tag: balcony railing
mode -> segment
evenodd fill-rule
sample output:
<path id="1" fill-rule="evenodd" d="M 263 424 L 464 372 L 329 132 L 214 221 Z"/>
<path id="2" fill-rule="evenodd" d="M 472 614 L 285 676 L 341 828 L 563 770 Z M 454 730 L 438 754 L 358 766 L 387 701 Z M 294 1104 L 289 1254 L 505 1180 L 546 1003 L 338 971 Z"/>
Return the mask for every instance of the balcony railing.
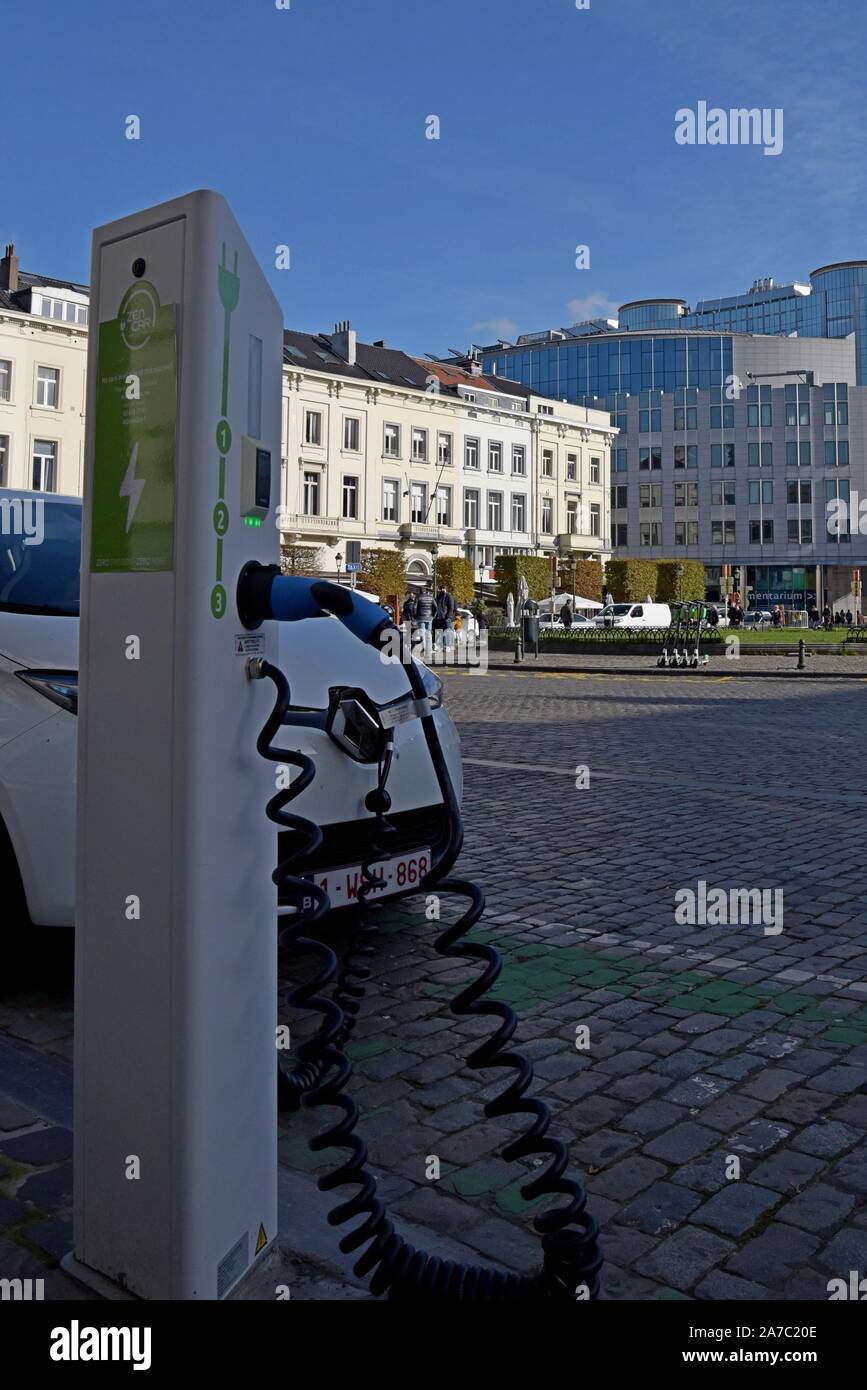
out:
<path id="1" fill-rule="evenodd" d="M 280 517 L 281 530 L 311 533 L 337 533 L 340 528 L 340 518 L 321 516 L 314 516 L 303 514 L 292 514 L 281 510 Z"/>

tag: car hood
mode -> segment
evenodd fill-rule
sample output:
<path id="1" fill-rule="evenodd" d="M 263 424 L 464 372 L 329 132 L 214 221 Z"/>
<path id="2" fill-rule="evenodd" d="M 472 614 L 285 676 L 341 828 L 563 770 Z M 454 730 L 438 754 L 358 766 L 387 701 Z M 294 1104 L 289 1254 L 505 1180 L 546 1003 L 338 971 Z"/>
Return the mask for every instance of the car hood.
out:
<path id="1" fill-rule="evenodd" d="M 276 624 L 278 664 L 289 680 L 293 705 L 325 709 L 329 702 L 329 688 L 336 685 L 359 686 L 377 703 L 384 703 L 406 694 L 408 690 L 407 674 L 399 663 L 384 660 L 380 651 L 359 641 L 335 618 L 325 617 L 291 623 Z M 45 616 L 0 612 L 0 654 L 21 667 L 62 670 L 78 670 L 79 620 L 74 617 Z"/>
<path id="2" fill-rule="evenodd" d="M 76 670 L 78 665 L 79 620 L 75 617 L 10 613 L 0 611 L 0 655 L 23 667 L 62 670 Z"/>

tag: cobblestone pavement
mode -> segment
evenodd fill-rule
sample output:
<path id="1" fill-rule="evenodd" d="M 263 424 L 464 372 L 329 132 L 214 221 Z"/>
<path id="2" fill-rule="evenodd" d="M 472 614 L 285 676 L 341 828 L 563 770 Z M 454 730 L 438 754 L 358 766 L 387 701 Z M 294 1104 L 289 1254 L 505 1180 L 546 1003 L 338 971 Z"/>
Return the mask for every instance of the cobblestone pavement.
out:
<path id="1" fill-rule="evenodd" d="M 713 674 L 537 675 L 522 672 L 446 673 L 447 697 L 464 745 L 466 838 L 459 869 L 487 889 L 488 911 L 473 936 L 499 946 L 505 966 L 494 995 L 509 1001 L 521 1016 L 516 1040 L 534 1059 L 537 1092 L 548 1100 L 604 1232 L 605 1298 L 826 1299 L 828 1279 L 867 1269 L 867 889 L 862 872 L 867 799 L 859 750 L 863 700 L 858 681 L 727 680 Z M 487 1024 L 451 1016 L 446 1003 L 474 971 L 436 954 L 423 899 L 384 910 L 372 957 L 373 978 L 350 1047 L 372 1164 L 397 1224 L 410 1221 L 512 1270 L 536 1268 L 539 1252 L 530 1221 L 545 1204 L 526 1204 L 519 1191 L 534 1163 L 504 1164 L 498 1152 L 521 1125 L 483 1118 L 481 1105 L 503 1086 L 491 1073 L 469 1072 L 463 1059 Z M 68 1130 L 0 1102 L 0 1273 L 11 1259 L 47 1261 L 68 1246 Z M 53 976 L 0 996 L 0 1027 L 15 1046 L 23 1042 L 65 1064 L 71 1049 L 69 974 L 56 962 Z M 783 931 L 769 935 L 760 924 L 681 926 L 675 919 L 675 893 L 703 881 L 711 888 L 783 889 Z M 317 1177 L 343 1154 L 311 1154 L 306 1141 L 325 1112 L 284 1117 L 279 1148 L 287 1173 Z M 363 1297 L 350 1277 L 300 1263 L 293 1298 Z M 589 1046 L 576 1049 L 576 1028 L 589 1026 Z M 588 768 L 589 787 L 575 787 L 578 767 Z M 293 1033 L 304 1036 L 307 1021 L 293 1017 Z M 426 1176 L 438 1158 L 440 1179 Z"/>
<path id="2" fill-rule="evenodd" d="M 720 650 L 711 653 L 707 665 L 686 674 L 694 681 L 710 677 L 789 676 L 802 680 L 844 675 L 852 680 L 867 679 L 867 651 L 844 654 L 818 652 L 806 655 L 804 672 L 797 671 L 797 639 L 791 646 L 769 654 L 758 654 L 745 648 L 737 658 L 727 658 Z M 530 653 L 516 666 L 513 652 L 489 650 L 488 663 L 490 668 L 533 673 L 535 669 L 588 672 L 617 670 L 625 674 L 651 677 L 664 680 L 680 678 L 684 673 L 676 669 L 658 668 L 653 654 L 637 655 L 613 646 L 609 653 L 547 652 L 542 646 L 538 659 Z"/>

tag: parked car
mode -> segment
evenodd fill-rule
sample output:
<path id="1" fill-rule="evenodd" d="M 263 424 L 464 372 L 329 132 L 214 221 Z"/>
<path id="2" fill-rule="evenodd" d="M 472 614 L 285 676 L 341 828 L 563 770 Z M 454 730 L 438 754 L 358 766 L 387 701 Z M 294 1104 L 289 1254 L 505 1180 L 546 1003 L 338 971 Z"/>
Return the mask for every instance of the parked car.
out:
<path id="1" fill-rule="evenodd" d="M 544 613 L 539 615 L 540 629 L 565 629 L 560 611 L 556 613 Z M 588 628 L 593 626 L 592 621 L 582 613 L 574 612 L 572 618 L 571 628 Z"/>
<path id="2" fill-rule="evenodd" d="M 477 639 L 479 634 L 479 627 L 478 620 L 469 608 L 459 607 L 457 611 L 461 621 L 461 628 L 457 631 L 458 640 L 465 640 L 468 638 Z"/>
<path id="3" fill-rule="evenodd" d="M 14 916 L 44 926 L 71 926 L 74 920 L 75 884 L 76 754 L 81 527 L 82 509 L 79 498 L 1 490 L 4 523 L 15 502 L 44 504 L 44 540 L 30 545 L 6 526 L 0 547 L 0 900 L 4 922 Z M 363 802 L 377 783 L 377 765 L 353 760 L 311 716 L 327 710 L 333 687 L 361 687 L 380 710 L 412 700 L 402 665 L 383 661 L 380 651 L 360 644 L 337 619 L 311 619 L 279 627 L 279 661 L 290 682 L 293 705 L 308 723 L 300 737 L 317 764 L 317 777 L 293 804 L 293 810 L 323 826 L 324 840 L 311 866 L 319 882 L 326 878 L 334 907 L 348 906 L 352 898 L 352 874 L 367 856 L 373 821 Z M 444 811 L 419 720 L 394 722 L 395 754 L 388 789 L 392 799 L 391 822 L 395 826 L 394 855 L 409 856 L 416 846 L 431 845 L 443 826 Z M 422 669 L 456 794 L 463 793 L 459 736 L 443 704 L 442 684 L 432 670 Z M 260 730 L 249 729 L 252 744 Z"/>
<path id="4" fill-rule="evenodd" d="M 668 604 L 651 602 L 641 603 L 615 603 L 602 610 L 593 621 L 595 627 L 600 628 L 616 627 L 635 628 L 667 628 L 671 621 L 671 611 Z"/>
<path id="5" fill-rule="evenodd" d="M 750 628 L 759 629 L 765 626 L 770 626 L 772 619 L 772 615 L 770 611 L 766 610 L 750 610 L 744 614 L 743 623 L 743 628 Z"/>

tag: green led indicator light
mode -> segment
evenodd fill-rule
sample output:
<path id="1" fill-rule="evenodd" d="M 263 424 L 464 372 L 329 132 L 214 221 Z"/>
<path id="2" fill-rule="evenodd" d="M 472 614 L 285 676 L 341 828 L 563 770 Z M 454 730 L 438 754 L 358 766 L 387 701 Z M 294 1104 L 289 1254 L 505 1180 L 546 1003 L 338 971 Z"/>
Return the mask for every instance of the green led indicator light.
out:
<path id="1" fill-rule="evenodd" d="M 260 518 L 250 517 L 244 517 L 244 525 L 250 527 L 261 528 L 262 522 Z"/>

